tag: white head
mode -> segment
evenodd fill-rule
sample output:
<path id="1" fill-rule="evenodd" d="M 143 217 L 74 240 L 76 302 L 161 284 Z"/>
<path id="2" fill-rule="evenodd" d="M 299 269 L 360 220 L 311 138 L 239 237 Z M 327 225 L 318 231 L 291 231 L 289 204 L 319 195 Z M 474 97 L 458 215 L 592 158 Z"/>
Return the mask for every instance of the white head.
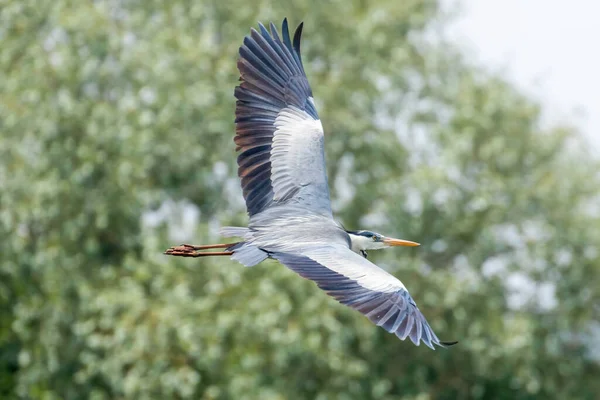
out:
<path id="1" fill-rule="evenodd" d="M 347 231 L 351 241 L 351 250 L 362 255 L 366 258 L 367 256 L 366 250 L 374 250 L 394 246 L 419 246 L 419 243 L 406 240 L 390 238 L 374 232 L 363 230 L 358 231 Z"/>

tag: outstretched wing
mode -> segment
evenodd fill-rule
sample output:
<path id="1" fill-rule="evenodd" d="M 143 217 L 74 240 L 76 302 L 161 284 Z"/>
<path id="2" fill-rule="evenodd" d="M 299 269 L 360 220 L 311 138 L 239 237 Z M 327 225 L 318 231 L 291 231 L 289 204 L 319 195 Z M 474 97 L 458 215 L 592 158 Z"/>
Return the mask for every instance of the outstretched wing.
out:
<path id="1" fill-rule="evenodd" d="M 315 281 L 320 288 L 340 302 L 362 313 L 374 323 L 403 340 L 409 337 L 414 344 L 419 345 L 421 341 L 433 350 L 435 345 L 443 347 L 455 344 L 457 342 L 442 342 L 437 337 L 405 287 L 399 280 L 359 255 L 342 246 L 325 246 L 306 250 L 300 254 L 284 253 L 273 253 L 273 257 L 303 277 Z"/>
<path id="2" fill-rule="evenodd" d="M 241 76 L 241 84 L 235 89 L 236 105 L 236 135 L 234 140 L 240 153 L 238 157 L 238 171 L 248 212 L 252 216 L 271 206 L 279 204 L 295 204 L 322 215 L 331 216 L 330 202 L 323 146 L 323 129 L 315 108 L 310 87 L 303 68 L 300 53 L 301 23 L 297 29 L 291 42 L 287 20 L 283 20 L 281 39 L 274 24 L 270 24 L 271 34 L 263 25 L 259 24 L 260 33 L 252 28 L 250 35 L 245 37 L 239 52 L 238 68 Z"/>

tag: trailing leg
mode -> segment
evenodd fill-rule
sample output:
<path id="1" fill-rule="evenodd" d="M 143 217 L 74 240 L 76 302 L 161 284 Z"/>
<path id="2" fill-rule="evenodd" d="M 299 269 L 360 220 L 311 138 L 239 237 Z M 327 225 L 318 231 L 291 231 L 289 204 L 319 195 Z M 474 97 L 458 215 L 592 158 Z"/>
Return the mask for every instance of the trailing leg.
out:
<path id="1" fill-rule="evenodd" d="M 233 254 L 233 251 L 207 252 L 203 252 L 202 250 L 223 248 L 228 249 L 238 244 L 237 242 L 235 243 L 220 244 L 204 245 L 195 245 L 183 244 L 179 246 L 174 246 L 166 250 L 164 254 L 173 256 L 186 257 L 194 257 L 217 256 L 229 256 Z"/>

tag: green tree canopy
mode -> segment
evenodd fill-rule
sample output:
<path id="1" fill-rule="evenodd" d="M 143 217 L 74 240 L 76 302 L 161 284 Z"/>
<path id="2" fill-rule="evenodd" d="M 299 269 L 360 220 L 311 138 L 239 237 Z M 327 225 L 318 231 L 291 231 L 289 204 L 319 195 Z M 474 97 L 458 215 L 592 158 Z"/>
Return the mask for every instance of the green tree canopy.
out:
<path id="1" fill-rule="evenodd" d="M 598 163 L 573 127 L 542 128 L 539 104 L 503 78 L 473 65 L 458 46 L 444 40 L 445 17 L 437 0 L 296 2 L 180 0 L 166 2 L 140 1 L 3 0 L 0 4 L 0 319 L 0 395 L 9 398 L 58 399 L 170 398 L 193 399 L 330 399 L 474 399 L 595 398 L 600 390 L 600 279 L 600 228 Z M 320 292 L 316 286 L 271 260 L 249 269 L 227 260 L 177 260 L 160 254 L 175 241 L 213 242 L 219 225 L 245 225 L 246 219 L 237 177 L 232 137 L 237 48 L 256 21 L 279 21 L 286 15 L 293 24 L 305 20 L 303 58 L 326 133 L 326 151 L 335 213 L 348 228 L 368 228 L 422 242 L 420 249 L 375 254 L 372 259 L 398 276 L 408 287 L 440 338 L 461 341 L 454 349 L 434 351 L 398 340 Z"/>

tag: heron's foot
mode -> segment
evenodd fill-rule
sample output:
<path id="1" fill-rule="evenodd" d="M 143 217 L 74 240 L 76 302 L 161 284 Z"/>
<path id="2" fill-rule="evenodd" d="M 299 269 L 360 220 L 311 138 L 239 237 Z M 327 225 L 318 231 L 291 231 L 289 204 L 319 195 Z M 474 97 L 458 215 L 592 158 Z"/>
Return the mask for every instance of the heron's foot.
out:
<path id="1" fill-rule="evenodd" d="M 231 251 L 226 251 L 212 252 L 200 251 L 202 250 L 220 248 L 226 249 L 236 244 L 237 243 L 231 243 L 227 244 L 222 244 L 204 245 L 196 246 L 187 244 L 183 244 L 178 246 L 174 246 L 166 250 L 164 254 L 173 256 L 188 257 L 220 256 L 228 256 L 234 253 Z"/>
<path id="2" fill-rule="evenodd" d="M 200 250 L 201 246 L 196 246 L 187 244 L 183 244 L 178 246 L 172 246 L 163 253 L 167 255 L 186 257 L 193 257 L 197 256 L 198 250 Z"/>

